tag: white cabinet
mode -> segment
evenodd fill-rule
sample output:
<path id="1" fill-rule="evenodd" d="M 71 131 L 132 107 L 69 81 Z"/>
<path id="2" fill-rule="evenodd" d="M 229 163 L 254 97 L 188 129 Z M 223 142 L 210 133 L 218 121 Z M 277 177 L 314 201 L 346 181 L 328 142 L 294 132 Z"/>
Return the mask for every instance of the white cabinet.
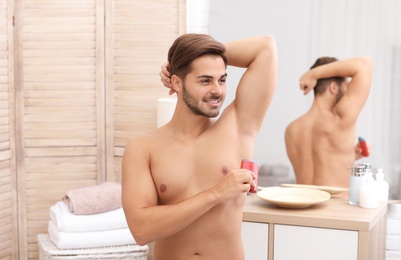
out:
<path id="1" fill-rule="evenodd" d="M 251 260 L 268 259 L 268 244 L 269 224 L 264 223 L 248 222 L 242 222 L 242 238 L 244 247 L 245 255 L 245 260 Z"/>
<path id="2" fill-rule="evenodd" d="M 255 195 L 250 195 L 245 202 L 243 214 L 243 237 L 247 260 L 340 260 L 385 260 L 385 237 L 387 204 L 381 203 L 377 209 L 365 209 L 358 207 L 350 206 L 347 199 L 334 197 L 322 204 L 302 209 L 287 209 L 278 207 L 274 204 L 265 202 Z M 251 255 L 254 251 L 256 255 Z"/>
<path id="3" fill-rule="evenodd" d="M 327 260 L 354 260 L 358 259 L 358 232 L 356 231 L 321 228 L 306 227 L 286 225 L 282 225 L 274 224 L 274 260 L 288 260 L 297 259 L 320 260 L 324 259 Z"/>

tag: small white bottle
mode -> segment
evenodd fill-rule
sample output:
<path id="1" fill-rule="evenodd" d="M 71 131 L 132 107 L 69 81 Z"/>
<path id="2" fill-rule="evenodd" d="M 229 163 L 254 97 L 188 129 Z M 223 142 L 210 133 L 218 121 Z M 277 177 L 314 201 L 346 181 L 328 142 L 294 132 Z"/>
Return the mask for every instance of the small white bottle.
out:
<path id="1" fill-rule="evenodd" d="M 389 186 L 388 182 L 384 179 L 384 174 L 383 169 L 379 168 L 377 170 L 375 182 L 378 192 L 379 202 L 388 202 L 389 192 Z"/>
<path id="2" fill-rule="evenodd" d="M 360 189 L 360 188 L 364 183 L 365 169 L 363 165 L 360 164 L 348 167 L 351 171 L 350 179 L 349 194 L 349 204 L 352 205 L 359 205 Z"/>
<path id="3" fill-rule="evenodd" d="M 361 208 L 365 208 L 370 209 L 377 208 L 379 205 L 379 198 L 377 190 L 377 186 L 371 172 L 368 172 L 364 177 L 364 184 L 361 186 L 360 191 L 359 205 Z"/>

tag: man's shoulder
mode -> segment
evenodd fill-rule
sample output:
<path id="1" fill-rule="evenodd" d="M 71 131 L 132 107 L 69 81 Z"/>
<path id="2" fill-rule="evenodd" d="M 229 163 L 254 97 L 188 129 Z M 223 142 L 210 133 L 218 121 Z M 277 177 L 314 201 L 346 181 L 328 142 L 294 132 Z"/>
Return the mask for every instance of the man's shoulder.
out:
<path id="1" fill-rule="evenodd" d="M 290 123 L 289 124 L 286 129 L 286 135 L 296 135 L 301 132 L 310 131 L 314 126 L 318 120 L 316 117 L 308 112 L 308 113 L 305 114 L 297 118 Z"/>
<path id="2" fill-rule="evenodd" d="M 137 135 L 133 137 L 127 142 L 126 147 L 127 148 L 132 147 L 136 147 L 136 148 L 144 146 L 145 147 L 149 145 L 150 143 L 154 141 L 155 137 L 156 136 L 154 132 L 155 130 L 148 132 Z"/>
<path id="3" fill-rule="evenodd" d="M 295 119 L 291 122 L 289 124 L 287 127 L 287 130 L 290 131 L 296 130 L 304 124 L 305 124 L 306 121 L 308 121 L 307 117 L 304 115 L 301 116 Z"/>
<path id="4" fill-rule="evenodd" d="M 288 125 L 285 130 L 285 137 L 288 142 L 289 139 L 293 139 L 296 134 L 299 130 L 300 127 L 299 126 L 300 122 L 298 121 L 301 119 L 297 118 Z"/>

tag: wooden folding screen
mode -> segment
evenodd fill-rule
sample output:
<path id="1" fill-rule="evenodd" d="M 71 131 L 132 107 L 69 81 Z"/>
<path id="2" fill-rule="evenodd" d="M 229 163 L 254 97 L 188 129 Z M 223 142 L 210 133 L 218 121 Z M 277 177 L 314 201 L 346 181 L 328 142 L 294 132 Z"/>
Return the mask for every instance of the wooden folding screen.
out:
<path id="1" fill-rule="evenodd" d="M 15 159 L 14 147 L 15 147 L 14 111 L 13 56 L 13 28 L 12 23 L 13 19 L 12 14 L 13 6 L 6 0 L 0 0 L 0 259 L 16 259 L 17 255 L 17 223 L 16 190 Z"/>
<path id="2" fill-rule="evenodd" d="M 107 181 L 121 182 L 121 158 L 126 142 L 133 137 L 156 127 L 156 113 L 157 97 L 167 96 L 167 91 L 160 82 L 158 74 L 161 65 L 166 59 L 167 51 L 173 40 L 185 30 L 185 0 L 50 0 L 15 0 L 14 15 L 15 19 L 14 34 L 14 76 L 13 88 L 8 87 L 10 81 L 0 83 L 0 89 L 15 89 L 15 99 L 0 95 L 0 125 L 8 115 L 15 115 L 15 149 L 6 147 L 11 127 L 0 128 L 0 172 L 4 163 L 6 175 L 0 175 L 0 189 L 4 189 L 10 195 L 4 195 L 5 204 L 10 205 L 13 201 L 12 192 L 17 188 L 18 238 L 11 242 L 13 246 L 19 245 L 19 259 L 38 259 L 36 235 L 47 232 L 49 209 L 68 190 Z M 3 230 L 8 234 L 13 232 L 12 224 L 0 225 L 0 254 L 13 249 L 2 249 L 4 240 L 10 244 L 10 239 L 3 234 Z M 1 210 L 0 219 L 12 219 L 13 209 Z M 4 59 L 2 55 L 4 35 L 2 29 L 0 36 L 0 62 Z M 0 64 L 0 80 L 10 72 Z M 15 110 L 9 113 L 7 107 L 9 99 Z M 7 17 L 0 13 L 0 26 Z M 13 153 L 16 159 L 15 170 L 12 165 Z M 3 205 L 3 195 L 0 194 L 0 205 Z"/>
<path id="3" fill-rule="evenodd" d="M 157 99 L 159 97 L 168 96 L 168 92 L 162 85 L 158 76 L 161 66 L 167 59 L 167 52 L 174 39 L 185 31 L 185 0 L 175 1 L 168 0 L 148 1 L 144 0 L 140 1 L 115 0 L 106 2 L 106 46 L 112 46 L 106 49 L 106 120 L 111 127 L 107 127 L 106 147 L 107 151 L 107 180 L 121 181 L 121 158 L 125 144 L 130 139 L 155 127 Z"/>

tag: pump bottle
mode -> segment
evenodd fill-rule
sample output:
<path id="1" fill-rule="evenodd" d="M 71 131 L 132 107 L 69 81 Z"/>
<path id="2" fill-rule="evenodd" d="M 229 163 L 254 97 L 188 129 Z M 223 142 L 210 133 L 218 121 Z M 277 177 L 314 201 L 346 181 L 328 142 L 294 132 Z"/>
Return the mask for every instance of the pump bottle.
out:
<path id="1" fill-rule="evenodd" d="M 384 179 L 384 174 L 383 169 L 379 168 L 377 170 L 375 182 L 378 192 L 379 202 L 386 202 L 388 201 L 389 193 L 389 186 L 388 182 Z"/>
<path id="2" fill-rule="evenodd" d="M 348 167 L 351 171 L 350 179 L 349 194 L 349 204 L 352 205 L 359 205 L 360 189 L 361 185 L 363 184 L 365 172 L 365 166 L 360 164 Z"/>
<path id="3" fill-rule="evenodd" d="M 376 185 L 371 172 L 367 172 L 364 177 L 364 182 L 361 187 L 360 190 L 359 205 L 361 208 L 365 208 L 369 209 L 376 208 L 379 206 L 379 198 L 378 194 L 377 185 Z"/>

